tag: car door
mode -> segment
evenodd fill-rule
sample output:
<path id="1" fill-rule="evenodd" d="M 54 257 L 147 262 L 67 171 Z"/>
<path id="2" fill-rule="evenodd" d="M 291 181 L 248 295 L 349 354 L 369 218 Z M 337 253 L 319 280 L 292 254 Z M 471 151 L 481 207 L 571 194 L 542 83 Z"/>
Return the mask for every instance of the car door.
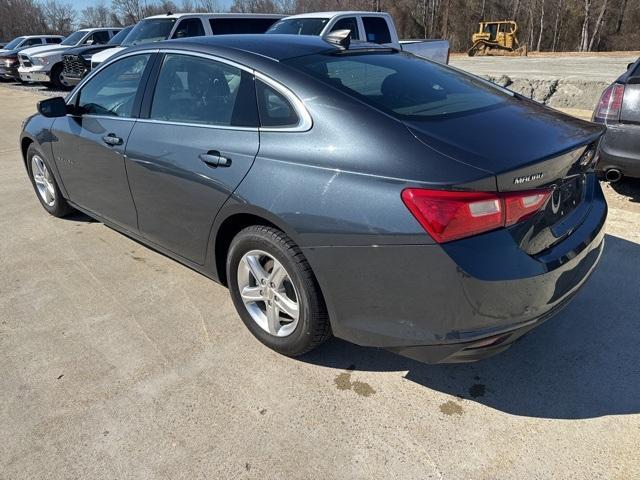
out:
<path id="1" fill-rule="evenodd" d="M 148 239 L 191 261 L 203 264 L 211 226 L 218 211 L 249 170 L 257 153 L 259 145 L 257 110 L 252 74 L 233 66 L 210 58 L 185 54 L 170 53 L 164 56 L 154 89 L 148 88 L 145 96 L 142 117 L 135 125 L 127 145 L 127 168 L 132 194 L 137 208 L 140 233 Z"/>
<path id="2" fill-rule="evenodd" d="M 56 140 L 52 143 L 54 156 L 64 184 L 71 201 L 119 225 L 131 230 L 137 230 L 137 218 L 126 175 L 124 154 L 128 138 L 138 113 L 146 71 L 151 61 L 151 54 L 147 53 L 124 57 L 103 69 L 86 83 L 71 99 L 77 115 L 69 115 L 56 119 L 52 126 L 52 134 Z"/>
<path id="3" fill-rule="evenodd" d="M 197 18 L 187 18 L 180 21 L 173 34 L 171 38 L 184 38 L 201 36 L 205 36 L 205 30 L 201 19 L 196 17 Z"/>

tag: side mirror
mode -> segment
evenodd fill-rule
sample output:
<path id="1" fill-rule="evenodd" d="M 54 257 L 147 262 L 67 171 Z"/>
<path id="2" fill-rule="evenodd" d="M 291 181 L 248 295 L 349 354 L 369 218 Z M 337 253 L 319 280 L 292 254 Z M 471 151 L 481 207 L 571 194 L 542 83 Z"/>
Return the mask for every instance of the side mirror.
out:
<path id="1" fill-rule="evenodd" d="M 38 112 L 45 117 L 51 118 L 60 117 L 64 117 L 68 112 L 67 106 L 64 99 L 61 97 L 55 97 L 38 102 L 37 107 Z"/>
<path id="2" fill-rule="evenodd" d="M 625 69 L 629 70 L 635 63 L 636 62 L 632 62 L 627 64 L 627 68 Z"/>
<path id="3" fill-rule="evenodd" d="M 93 45 L 94 44 L 94 40 L 92 39 L 90 39 L 86 41 L 85 44 L 89 46 Z"/>

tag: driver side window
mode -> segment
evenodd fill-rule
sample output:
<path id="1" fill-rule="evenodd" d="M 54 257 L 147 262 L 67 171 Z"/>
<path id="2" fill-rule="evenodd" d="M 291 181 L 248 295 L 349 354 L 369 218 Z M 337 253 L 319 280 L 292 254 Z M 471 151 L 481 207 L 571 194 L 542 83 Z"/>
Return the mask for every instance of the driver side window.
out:
<path id="1" fill-rule="evenodd" d="M 89 80 L 79 93 L 77 106 L 83 114 L 90 114 L 123 117 L 131 117 L 138 88 L 150 56 L 148 53 L 124 58 L 106 67 Z"/>

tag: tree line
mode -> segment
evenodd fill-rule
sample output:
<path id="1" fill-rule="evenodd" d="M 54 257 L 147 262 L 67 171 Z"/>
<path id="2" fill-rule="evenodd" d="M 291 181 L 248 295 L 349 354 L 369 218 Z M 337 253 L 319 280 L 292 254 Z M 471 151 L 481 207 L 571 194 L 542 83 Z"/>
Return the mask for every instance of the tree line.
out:
<path id="1" fill-rule="evenodd" d="M 234 0 L 228 10 L 235 12 L 272 13 L 289 14 L 329 10 L 363 10 L 388 11 L 394 18 L 401 38 L 444 38 L 449 40 L 452 51 L 466 51 L 470 46 L 472 33 L 477 30 L 479 22 L 483 20 L 516 20 L 518 24 L 518 37 L 521 44 L 526 44 L 530 51 L 585 51 L 640 50 L 640 0 Z M 109 3 L 99 0 L 94 5 L 78 10 L 67 0 L 0 0 L 0 40 L 8 40 L 20 35 L 38 33 L 67 34 L 77 28 L 99 26 L 123 26 L 132 24 L 147 16 L 169 12 L 216 12 L 222 10 L 216 0 L 113 0 Z"/>

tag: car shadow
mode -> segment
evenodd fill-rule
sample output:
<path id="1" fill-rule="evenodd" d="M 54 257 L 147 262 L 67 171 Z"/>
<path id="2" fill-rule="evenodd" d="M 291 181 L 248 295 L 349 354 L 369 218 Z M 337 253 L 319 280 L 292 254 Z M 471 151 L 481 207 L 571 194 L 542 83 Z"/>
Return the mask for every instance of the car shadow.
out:
<path id="1" fill-rule="evenodd" d="M 640 245 L 607 234 L 605 248 L 600 264 L 588 282 L 569 306 L 554 318 L 533 331 L 507 351 L 489 359 L 469 364 L 426 365 L 379 349 L 361 347 L 336 339 L 300 359 L 315 364 L 356 371 L 407 371 L 405 378 L 422 386 L 480 403 L 513 415 L 561 419 L 591 418 L 609 415 L 634 414 L 640 412 L 640 279 L 638 272 L 640 262 Z"/>
<path id="2" fill-rule="evenodd" d="M 636 203 L 640 203 L 640 179 L 632 178 L 624 178 L 617 182 L 610 184 L 613 189 L 619 194 L 629 198 L 630 201 Z"/>
<path id="3" fill-rule="evenodd" d="M 79 211 L 76 211 L 71 214 L 65 217 L 64 216 L 64 220 L 70 221 L 78 223 L 96 223 L 99 221 Z"/>

